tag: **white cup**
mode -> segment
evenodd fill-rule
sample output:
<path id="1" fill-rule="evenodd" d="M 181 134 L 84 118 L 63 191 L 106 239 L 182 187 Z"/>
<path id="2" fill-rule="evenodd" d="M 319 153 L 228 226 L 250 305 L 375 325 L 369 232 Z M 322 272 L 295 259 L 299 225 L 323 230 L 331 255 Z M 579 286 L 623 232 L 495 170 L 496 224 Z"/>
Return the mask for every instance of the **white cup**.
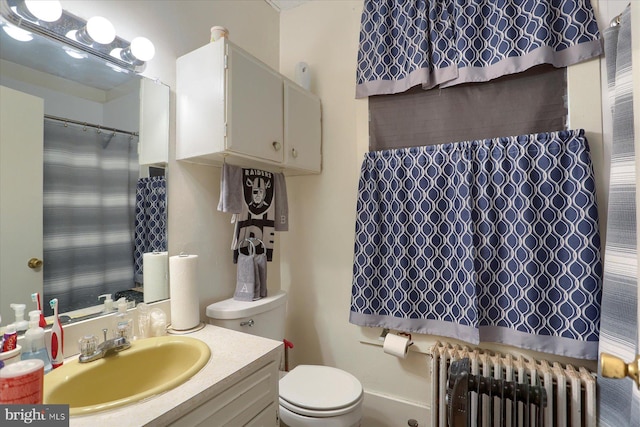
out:
<path id="1" fill-rule="evenodd" d="M 227 29 L 225 27 L 219 26 L 215 26 L 211 28 L 211 42 L 214 42 L 219 40 L 222 38 L 227 37 L 229 33 Z"/>
<path id="2" fill-rule="evenodd" d="M 17 344 L 16 349 L 5 352 L 0 353 L 0 360 L 4 362 L 5 366 L 19 361 L 21 360 L 21 346 Z"/>

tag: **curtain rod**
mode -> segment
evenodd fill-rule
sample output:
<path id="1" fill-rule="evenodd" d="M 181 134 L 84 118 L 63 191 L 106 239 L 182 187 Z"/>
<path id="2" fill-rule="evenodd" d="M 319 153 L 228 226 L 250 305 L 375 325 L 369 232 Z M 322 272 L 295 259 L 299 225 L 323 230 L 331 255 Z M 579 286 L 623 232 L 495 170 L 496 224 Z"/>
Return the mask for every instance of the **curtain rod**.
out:
<path id="1" fill-rule="evenodd" d="M 66 123 L 64 124 L 70 123 L 86 127 L 90 127 L 95 128 L 99 131 L 108 131 L 116 133 L 116 132 L 133 136 L 139 136 L 138 132 L 134 132 L 122 130 L 114 128 L 104 127 L 103 126 L 75 120 L 71 119 L 64 118 L 46 114 L 43 116 L 47 119 L 59 121 Z"/>

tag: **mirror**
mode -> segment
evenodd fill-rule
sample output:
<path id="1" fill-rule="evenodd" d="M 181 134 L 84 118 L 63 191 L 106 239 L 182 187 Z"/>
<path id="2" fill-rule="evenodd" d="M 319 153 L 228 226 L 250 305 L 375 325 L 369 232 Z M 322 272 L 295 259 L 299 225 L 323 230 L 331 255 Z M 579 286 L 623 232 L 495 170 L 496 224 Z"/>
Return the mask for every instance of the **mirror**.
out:
<path id="1" fill-rule="evenodd" d="M 49 299 L 58 298 L 62 319 L 80 319 L 101 314 L 104 306 L 97 296 L 110 293 L 115 302 L 119 294 L 134 302 L 153 302 L 145 297 L 141 272 L 143 254 L 155 250 L 166 250 L 166 156 L 168 150 L 169 89 L 166 85 L 137 75 L 89 53 L 76 50 L 58 41 L 31 33 L 32 41 L 17 41 L 3 31 L 8 24 L 0 18 L 0 85 L 44 100 L 44 118 L 32 127 L 44 126 L 44 155 L 31 150 L 19 161 L 11 157 L 21 148 L 25 148 L 28 123 L 5 122 L 3 114 L 2 133 L 2 217 L 0 289 L 0 313 L 3 325 L 13 322 L 15 315 L 9 304 L 14 303 L 26 304 L 25 314 L 37 308 L 30 295 L 36 292 L 40 294 L 45 315 L 50 316 Z M 124 183 L 119 184 L 127 193 L 115 193 L 113 182 L 123 173 L 114 173 L 99 185 L 107 192 L 103 202 L 97 202 L 97 190 L 87 185 L 107 170 L 122 167 L 110 154 L 102 161 L 85 151 L 80 154 L 68 142 L 82 137 L 81 148 L 92 147 L 91 151 L 111 153 L 123 145 L 127 163 Z M 53 186 L 72 162 L 81 172 L 68 178 L 62 187 L 78 186 L 83 194 L 66 196 L 69 206 L 84 203 L 86 214 L 78 218 L 77 210 L 61 211 L 56 198 L 64 197 Z M 35 248 L 20 249 L 29 240 L 7 221 L 43 210 L 44 201 L 43 229 L 36 223 L 27 224 L 28 231 L 45 232 L 44 242 L 41 234 Z M 35 187 L 32 177 L 41 177 L 44 195 L 29 205 L 20 185 Z M 98 229 L 112 230 L 113 222 L 126 223 L 125 228 L 106 232 L 101 238 L 106 242 L 99 250 L 95 244 Z M 127 205 L 118 221 L 112 207 L 123 199 Z M 48 140 L 60 138 L 64 143 L 55 154 Z M 53 158 L 70 159 L 78 154 L 75 160 L 42 167 Z M 9 111 L 19 107 L 3 98 L 2 110 Z M 168 298 L 168 282 L 165 292 L 153 292 L 153 299 Z M 43 259 L 43 266 L 27 266 L 30 258 Z M 7 136 L 8 128 L 17 129 L 12 140 Z M 88 267 L 101 262 L 99 273 Z M 158 203 L 149 207 L 146 197 Z M 99 172 L 94 169 L 99 163 L 105 167 Z M 20 164 L 25 158 L 35 164 Z M 61 243 L 61 234 L 71 243 Z M 77 227 L 73 232 L 64 227 Z M 13 167 L 13 176 L 8 172 Z"/>

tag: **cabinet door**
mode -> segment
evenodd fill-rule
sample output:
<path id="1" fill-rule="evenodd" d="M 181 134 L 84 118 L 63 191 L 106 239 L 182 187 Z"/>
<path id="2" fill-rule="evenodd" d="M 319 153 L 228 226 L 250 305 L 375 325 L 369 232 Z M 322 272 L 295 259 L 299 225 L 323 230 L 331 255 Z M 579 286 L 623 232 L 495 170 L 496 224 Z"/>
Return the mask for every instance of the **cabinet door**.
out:
<path id="1" fill-rule="evenodd" d="M 168 86 L 149 79 L 143 78 L 140 82 L 140 116 L 139 161 L 141 165 L 149 165 L 156 164 L 165 165 L 168 163 L 169 149 L 169 125 L 170 119 L 169 115 L 170 95 L 170 90 Z"/>
<path id="2" fill-rule="evenodd" d="M 320 172 L 321 168 L 321 106 L 319 98 L 292 82 L 284 81 L 284 104 L 285 116 L 284 121 L 285 167 L 294 168 L 314 172 Z"/>
<path id="3" fill-rule="evenodd" d="M 241 154 L 280 163 L 283 161 L 283 82 L 282 77 L 254 58 L 235 46 L 229 43 L 227 78 L 227 131 L 226 150 Z"/>
<path id="4" fill-rule="evenodd" d="M 210 43 L 177 59 L 176 64 L 176 130 L 177 134 L 176 149 L 176 159 L 195 161 L 205 163 L 212 163 L 216 161 L 218 155 L 224 151 L 225 141 L 225 44 L 222 40 L 214 43 Z"/>

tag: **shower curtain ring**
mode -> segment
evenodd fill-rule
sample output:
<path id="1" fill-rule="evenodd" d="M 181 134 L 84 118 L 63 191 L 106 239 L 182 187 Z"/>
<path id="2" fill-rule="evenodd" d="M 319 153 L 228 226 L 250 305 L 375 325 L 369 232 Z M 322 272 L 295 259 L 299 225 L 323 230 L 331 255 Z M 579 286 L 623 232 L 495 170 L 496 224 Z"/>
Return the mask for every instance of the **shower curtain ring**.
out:
<path id="1" fill-rule="evenodd" d="M 101 129 L 99 125 L 97 128 L 97 133 L 100 134 L 101 133 Z"/>

